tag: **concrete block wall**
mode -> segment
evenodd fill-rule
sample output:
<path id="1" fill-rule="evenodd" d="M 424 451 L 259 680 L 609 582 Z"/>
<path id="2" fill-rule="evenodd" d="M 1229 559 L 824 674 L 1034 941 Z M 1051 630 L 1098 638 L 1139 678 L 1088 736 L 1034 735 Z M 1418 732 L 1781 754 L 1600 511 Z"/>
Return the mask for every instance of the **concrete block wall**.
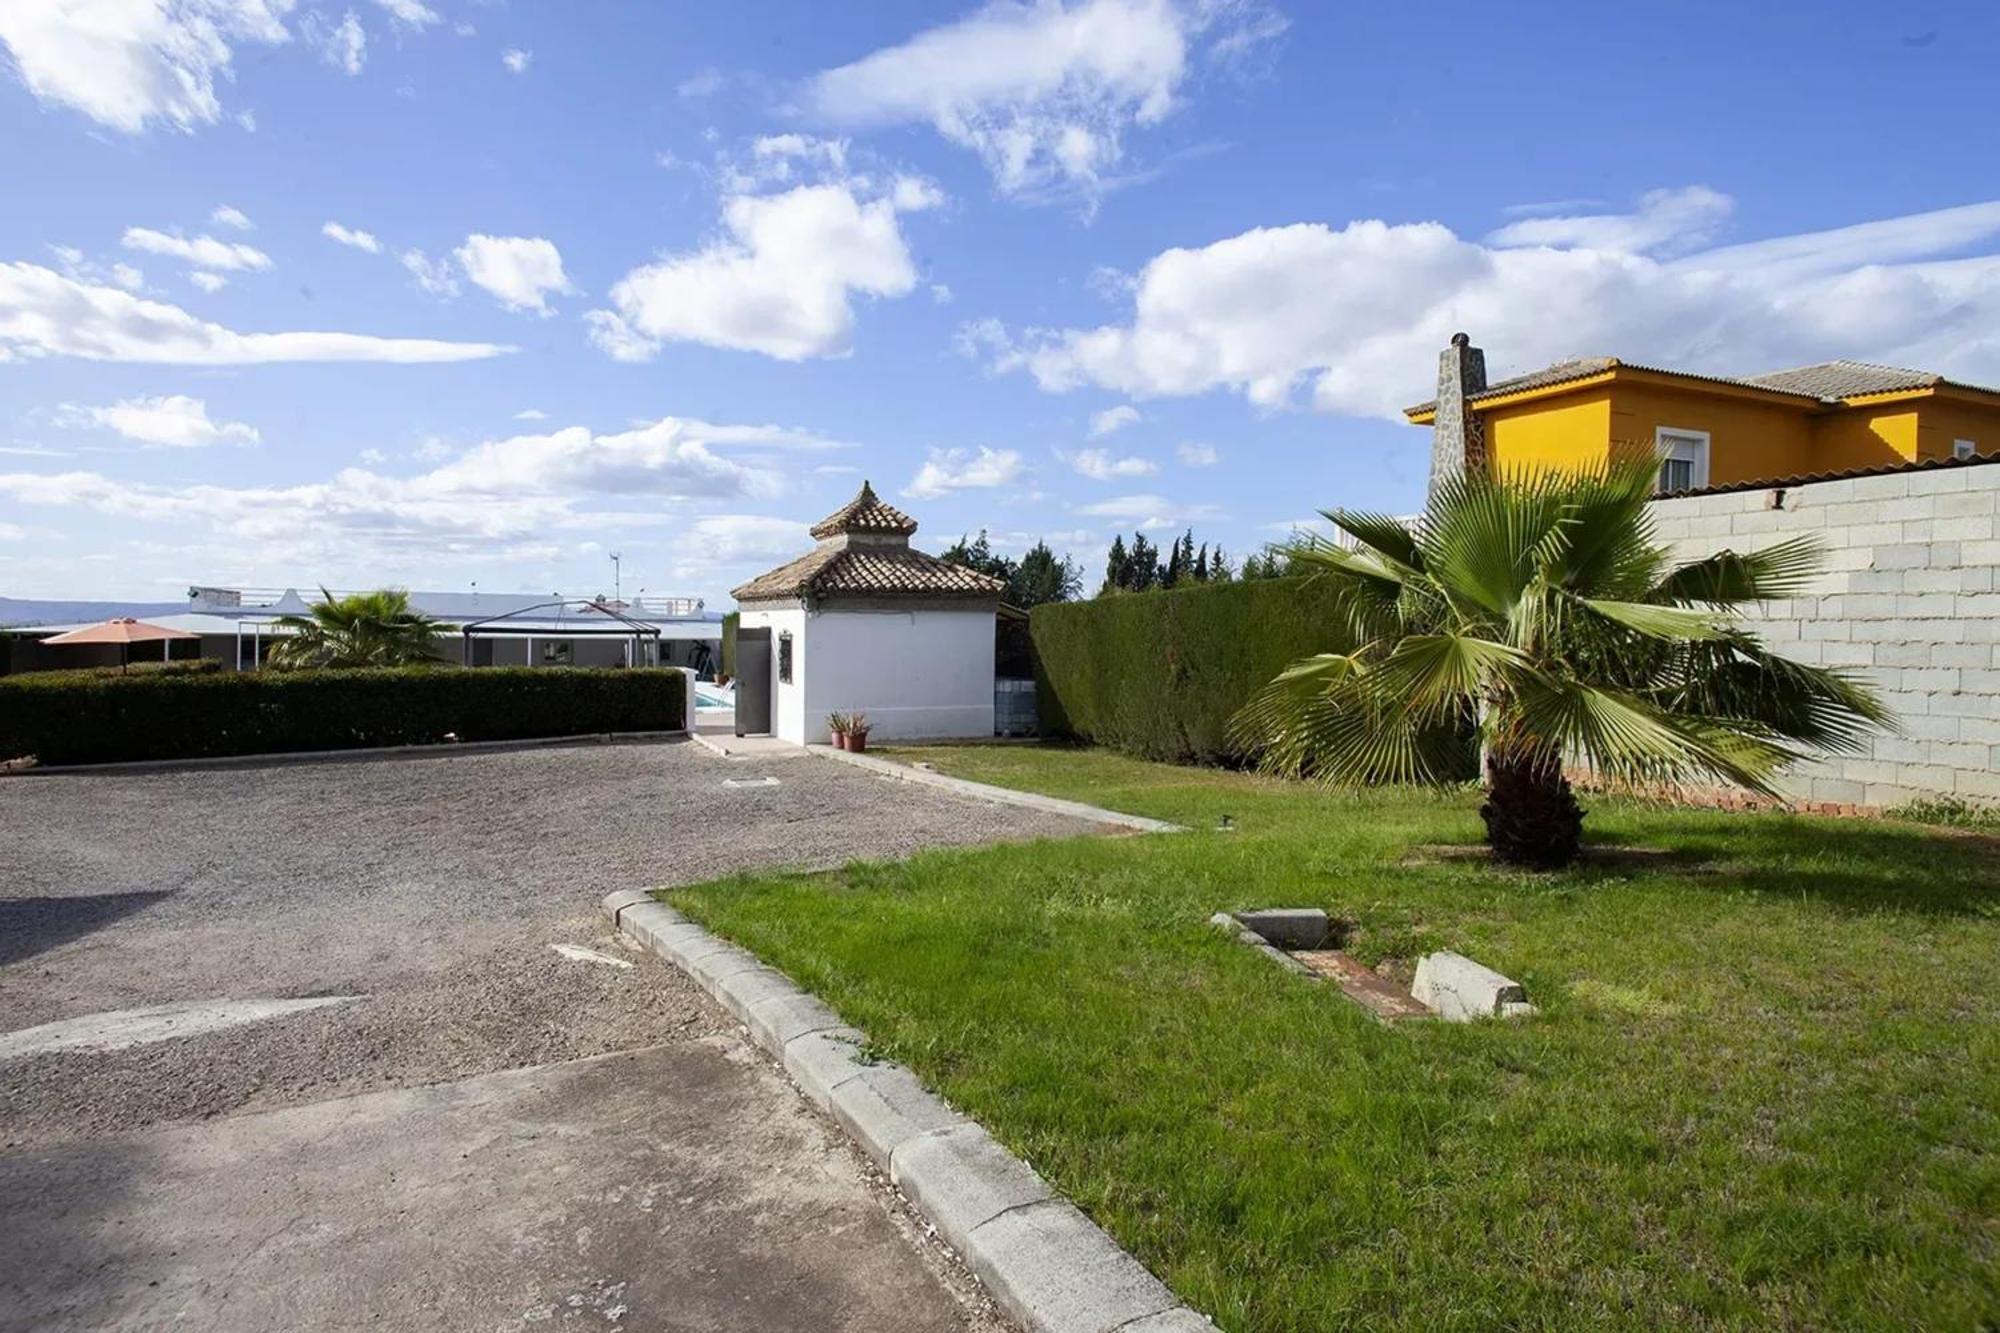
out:
<path id="1" fill-rule="evenodd" d="M 1873 683 L 1898 716 L 1899 731 L 1876 737 L 1864 752 L 1801 766 L 1785 783 L 1791 796 L 1816 803 L 1884 807 L 1935 795 L 2000 805 L 2000 486 L 2000 458 L 1990 462 L 1788 486 L 1776 502 L 1770 488 L 1664 499 L 1652 506 L 1657 537 L 1681 559 L 1699 558 L 1721 548 L 1750 552 L 1804 532 L 1820 537 L 1828 549 L 1823 572 L 1807 595 L 1769 604 L 1751 619 L 1773 649 L 1808 664 L 1850 668 Z"/>

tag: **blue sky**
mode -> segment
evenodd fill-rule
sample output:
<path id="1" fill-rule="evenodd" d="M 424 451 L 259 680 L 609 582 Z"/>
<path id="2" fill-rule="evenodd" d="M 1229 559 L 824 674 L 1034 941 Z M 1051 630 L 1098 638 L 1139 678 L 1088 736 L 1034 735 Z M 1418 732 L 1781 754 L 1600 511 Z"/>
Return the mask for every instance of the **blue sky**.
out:
<path id="1" fill-rule="evenodd" d="M 461 0 L 8 0 L 0 15 L 0 319 L 0 595 L 174 598 L 190 583 L 610 591 L 610 551 L 622 552 L 626 590 L 708 596 L 806 548 L 805 525 L 844 501 L 864 476 L 919 518 L 931 550 L 983 526 L 1008 550 L 1044 537 L 1097 571 L 1113 532 L 1187 527 L 1241 555 L 1322 506 L 1416 507 L 1429 444 L 1393 410 L 1428 395 L 1436 348 L 1463 327 L 1499 374 L 1588 353 L 1737 374 L 1845 355 L 2000 382 L 1999 10 L 1988 4 L 1373 6 L 1218 0 L 1051 0 L 1038 4 L 555 4 Z"/>

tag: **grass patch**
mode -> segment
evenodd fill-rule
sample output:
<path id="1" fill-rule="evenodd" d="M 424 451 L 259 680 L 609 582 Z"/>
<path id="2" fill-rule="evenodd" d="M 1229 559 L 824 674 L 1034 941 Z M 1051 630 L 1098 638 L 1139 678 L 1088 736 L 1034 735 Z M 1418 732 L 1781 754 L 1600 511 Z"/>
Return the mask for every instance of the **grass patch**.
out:
<path id="1" fill-rule="evenodd" d="M 1597 844 L 1672 854 L 1601 857 L 1562 874 L 1517 874 L 1459 858 L 1411 859 L 1411 848 L 1474 844 L 1481 833 L 1471 792 L 1331 794 L 1244 774 L 1168 767 L 1089 750 L 983 746 L 923 750 L 941 771 L 1173 820 L 1194 832 L 938 852 L 821 875 L 753 875 L 667 893 L 673 904 L 789 972 L 1036 1166 L 1192 1303 L 1232 1330 L 1722 1328 L 1976 1329 L 2000 1319 L 2000 854 L 1991 843 L 1890 822 L 1678 810 L 1596 797 L 1587 830 Z M 1360 923 L 1356 951 L 1377 958 L 1454 947 L 1523 981 L 1544 1016 L 1521 1024 L 1379 1026 L 1331 988 L 1300 982 L 1202 924 L 1216 909 L 1315 905 Z"/>

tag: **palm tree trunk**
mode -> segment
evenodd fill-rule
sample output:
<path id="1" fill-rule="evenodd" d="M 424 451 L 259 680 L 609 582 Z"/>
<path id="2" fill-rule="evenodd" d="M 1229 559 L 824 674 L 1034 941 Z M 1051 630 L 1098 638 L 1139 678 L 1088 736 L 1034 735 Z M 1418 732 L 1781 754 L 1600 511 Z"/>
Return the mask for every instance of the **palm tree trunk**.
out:
<path id="1" fill-rule="evenodd" d="M 1480 810 L 1494 855 L 1502 862 L 1542 869 L 1558 869 L 1573 862 L 1579 853 L 1583 814 L 1561 769 L 1560 755 L 1545 752 L 1495 749 L 1487 754 L 1487 798 Z"/>

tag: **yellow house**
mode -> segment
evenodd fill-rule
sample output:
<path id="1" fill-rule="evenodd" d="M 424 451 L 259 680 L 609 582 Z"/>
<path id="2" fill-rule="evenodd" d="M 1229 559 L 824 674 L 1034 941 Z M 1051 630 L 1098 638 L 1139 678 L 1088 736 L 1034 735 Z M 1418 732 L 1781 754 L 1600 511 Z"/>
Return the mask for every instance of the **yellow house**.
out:
<path id="1" fill-rule="evenodd" d="M 1836 361 L 1741 378 L 1709 376 L 1632 364 L 1613 358 L 1577 359 L 1483 386 L 1483 356 L 1455 340 L 1441 378 L 1441 391 L 1450 391 L 1452 356 L 1478 359 L 1463 383 L 1463 457 L 1499 472 L 1601 468 L 1611 457 L 1648 452 L 1660 459 L 1662 492 L 1862 470 L 2000 452 L 2000 390 L 1953 382 L 1937 374 L 1850 361 Z M 1436 425 L 1439 405 L 1434 401 L 1405 410 L 1413 424 Z"/>

